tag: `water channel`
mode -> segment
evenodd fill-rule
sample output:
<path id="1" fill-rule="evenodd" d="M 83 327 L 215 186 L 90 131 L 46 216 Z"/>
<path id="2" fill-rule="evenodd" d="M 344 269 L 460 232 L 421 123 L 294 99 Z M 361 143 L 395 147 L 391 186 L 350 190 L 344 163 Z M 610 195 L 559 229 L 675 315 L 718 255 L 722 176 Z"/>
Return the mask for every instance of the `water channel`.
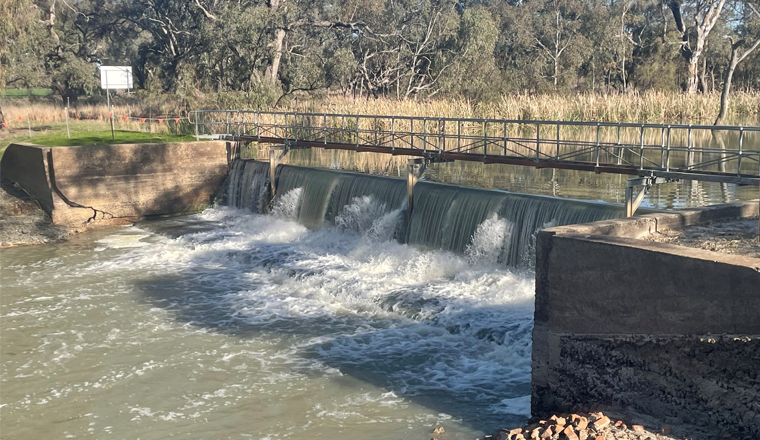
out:
<path id="1" fill-rule="evenodd" d="M 192 216 L 146 221 L 135 226 L 91 231 L 60 244 L 2 250 L 0 421 L 2 438 L 215 438 L 362 438 L 385 439 L 429 438 L 434 427 L 445 427 L 445 438 L 473 439 L 501 427 L 517 426 L 529 416 L 531 334 L 533 313 L 532 237 L 538 228 L 622 216 L 619 191 L 618 177 L 509 167 L 443 163 L 428 170 L 428 180 L 588 199 L 593 203 L 542 196 L 528 196 L 426 182 L 418 184 L 414 214 L 406 224 L 404 180 L 287 166 L 278 169 L 278 196 L 268 208 L 268 166 L 254 162 L 237 162 L 221 205 Z M 647 201 L 652 208 L 682 207 L 756 197 L 757 188 L 678 184 Z M 387 158 L 374 160 L 373 170 L 354 153 L 314 152 L 291 154 L 289 162 L 399 175 Z"/>

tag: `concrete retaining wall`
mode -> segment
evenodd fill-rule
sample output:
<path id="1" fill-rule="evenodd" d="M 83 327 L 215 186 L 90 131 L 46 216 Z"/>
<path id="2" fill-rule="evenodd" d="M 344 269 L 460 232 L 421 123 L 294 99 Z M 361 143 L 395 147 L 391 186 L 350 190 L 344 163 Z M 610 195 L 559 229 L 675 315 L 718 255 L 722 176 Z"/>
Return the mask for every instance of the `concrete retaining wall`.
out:
<path id="1" fill-rule="evenodd" d="M 756 216 L 759 210 L 756 201 L 663 214 L 546 229 L 537 236 L 536 303 L 533 343 L 532 412 L 537 416 L 558 411 L 576 411 L 593 404 L 606 404 L 660 417 L 671 417 L 701 426 L 709 432 L 732 432 L 760 437 L 760 342 L 760 259 L 634 239 L 653 232 L 728 218 Z"/>
<path id="2" fill-rule="evenodd" d="M 6 149 L 0 166 L 3 180 L 15 182 L 36 199 L 51 216 L 53 223 L 78 228 L 94 224 L 130 223 L 146 216 L 196 212 L 208 206 L 227 174 L 229 146 L 222 142 L 198 142 L 62 147 L 44 147 L 27 144 L 12 144 Z"/>

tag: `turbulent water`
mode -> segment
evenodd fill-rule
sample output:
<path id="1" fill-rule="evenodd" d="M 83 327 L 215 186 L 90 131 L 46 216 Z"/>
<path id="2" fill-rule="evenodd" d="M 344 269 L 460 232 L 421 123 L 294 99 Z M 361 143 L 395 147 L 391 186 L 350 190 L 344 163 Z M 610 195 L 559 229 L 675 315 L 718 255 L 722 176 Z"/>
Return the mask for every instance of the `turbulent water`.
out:
<path id="1" fill-rule="evenodd" d="M 434 427 L 443 426 L 450 438 L 475 438 L 493 430 L 522 423 L 529 415 L 530 363 L 534 275 L 516 267 L 530 247 L 536 227 L 613 216 L 616 211 L 604 206 L 422 183 L 418 185 L 412 222 L 405 226 L 405 181 L 326 170 L 282 167 L 277 171 L 278 195 L 269 203 L 268 167 L 251 161 L 235 163 L 226 191 L 226 204 L 193 216 L 142 223 L 136 226 L 77 235 L 71 242 L 41 247 L 8 249 L 2 251 L 2 315 L 0 431 L 4 438 L 260 438 L 396 439 L 429 437 Z"/>
<path id="2" fill-rule="evenodd" d="M 524 420 L 528 412 L 533 279 L 486 261 L 471 265 L 467 258 L 442 251 L 422 251 L 407 245 L 331 228 L 313 231 L 293 221 L 221 207 L 192 217 L 79 235 L 70 243 L 2 251 L 2 438 L 122 438 L 163 439 L 172 435 L 193 438 L 282 438 L 302 436 L 329 438 L 425 438 L 435 426 L 442 426 L 456 438 L 475 438 L 485 431 Z"/>

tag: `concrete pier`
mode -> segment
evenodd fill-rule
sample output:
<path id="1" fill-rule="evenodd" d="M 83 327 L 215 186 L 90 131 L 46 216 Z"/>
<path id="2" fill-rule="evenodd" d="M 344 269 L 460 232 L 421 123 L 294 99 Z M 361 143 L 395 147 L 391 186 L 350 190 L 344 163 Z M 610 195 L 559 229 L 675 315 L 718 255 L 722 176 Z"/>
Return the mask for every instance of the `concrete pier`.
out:
<path id="1" fill-rule="evenodd" d="M 716 432 L 742 432 L 753 438 L 760 436 L 760 386 L 760 259 L 635 239 L 654 232 L 728 218 L 757 216 L 758 202 L 745 202 L 634 218 L 552 228 L 541 231 L 537 238 L 536 293 L 535 323 L 533 337 L 532 410 L 534 417 L 560 411 L 578 411 L 595 404 L 602 404 L 663 418 L 669 417 Z"/>

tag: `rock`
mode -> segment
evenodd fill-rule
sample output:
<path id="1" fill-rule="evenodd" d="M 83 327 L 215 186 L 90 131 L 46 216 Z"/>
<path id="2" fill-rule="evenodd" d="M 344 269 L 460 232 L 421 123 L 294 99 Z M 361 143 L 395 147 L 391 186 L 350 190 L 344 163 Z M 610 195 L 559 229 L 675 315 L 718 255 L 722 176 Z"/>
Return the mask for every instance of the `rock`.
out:
<path id="1" fill-rule="evenodd" d="M 584 430 L 587 428 L 588 424 L 588 419 L 585 417 L 579 416 L 579 417 L 575 422 L 575 427 L 579 429 L 580 430 Z"/>
<path id="2" fill-rule="evenodd" d="M 541 436 L 541 439 L 547 439 L 551 438 L 554 433 L 553 430 L 553 426 L 548 426 L 544 431 Z"/>
<path id="3" fill-rule="evenodd" d="M 434 435 L 435 434 L 439 434 L 438 435 L 445 433 L 445 431 L 443 427 L 438 427 L 433 430 Z"/>
<path id="4" fill-rule="evenodd" d="M 603 428 L 607 426 L 611 423 L 610 419 L 606 416 L 603 415 L 593 423 L 595 428 L 598 430 Z"/>
<path id="5" fill-rule="evenodd" d="M 572 426 L 567 426 L 562 432 L 567 439 L 570 440 L 579 440 L 579 439 Z"/>
<path id="6" fill-rule="evenodd" d="M 641 425 L 632 425 L 632 429 L 636 432 L 641 433 L 645 432 L 645 430 L 643 426 Z"/>
<path id="7" fill-rule="evenodd" d="M 671 427 L 667 425 L 663 425 L 661 428 L 661 433 L 664 434 L 669 435 L 667 434 L 672 434 L 672 429 Z"/>
<path id="8" fill-rule="evenodd" d="M 509 436 L 510 440 L 513 436 L 519 435 L 517 434 L 522 434 L 522 428 L 516 428 L 509 431 Z"/>
<path id="9" fill-rule="evenodd" d="M 606 440 L 606 436 L 604 435 L 597 435 L 595 439 L 596 440 Z"/>
<path id="10" fill-rule="evenodd" d="M 579 440 L 586 440 L 589 436 L 589 432 L 585 429 L 579 431 Z"/>
<path id="11" fill-rule="evenodd" d="M 531 432 L 530 438 L 533 440 L 540 440 L 541 436 L 541 430 L 538 428 L 534 428 Z"/>
<path id="12" fill-rule="evenodd" d="M 567 420 L 565 418 L 556 416 L 557 415 L 553 415 L 550 417 L 550 421 L 552 421 L 558 426 L 564 426 L 567 424 Z"/>

